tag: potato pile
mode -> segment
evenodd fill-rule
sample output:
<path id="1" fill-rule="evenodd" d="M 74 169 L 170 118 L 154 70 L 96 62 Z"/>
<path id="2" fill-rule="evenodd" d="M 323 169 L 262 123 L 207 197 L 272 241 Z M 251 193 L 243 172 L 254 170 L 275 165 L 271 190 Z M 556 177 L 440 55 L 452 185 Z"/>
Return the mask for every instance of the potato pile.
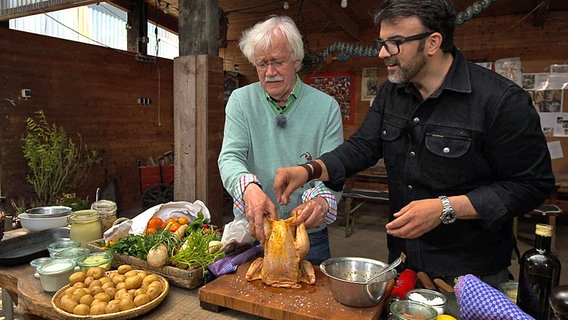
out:
<path id="1" fill-rule="evenodd" d="M 69 278 L 69 286 L 56 304 L 61 309 L 77 315 L 97 315 L 113 313 L 124 311 L 146 304 L 159 296 L 165 288 L 163 282 L 155 275 L 142 270 L 133 270 L 132 266 L 128 265 L 121 265 L 118 270 L 106 273 L 104 268 L 100 267 L 94 267 L 90 268 L 85 272 L 81 271 L 73 273 Z"/>

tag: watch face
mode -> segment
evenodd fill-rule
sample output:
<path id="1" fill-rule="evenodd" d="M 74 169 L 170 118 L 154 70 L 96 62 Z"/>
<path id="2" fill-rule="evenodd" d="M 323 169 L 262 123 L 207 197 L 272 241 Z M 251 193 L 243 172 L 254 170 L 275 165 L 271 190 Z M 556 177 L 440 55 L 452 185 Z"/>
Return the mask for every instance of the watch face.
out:
<path id="1" fill-rule="evenodd" d="M 455 213 L 446 212 L 442 215 L 441 219 L 444 224 L 449 224 L 455 222 L 456 218 Z"/>

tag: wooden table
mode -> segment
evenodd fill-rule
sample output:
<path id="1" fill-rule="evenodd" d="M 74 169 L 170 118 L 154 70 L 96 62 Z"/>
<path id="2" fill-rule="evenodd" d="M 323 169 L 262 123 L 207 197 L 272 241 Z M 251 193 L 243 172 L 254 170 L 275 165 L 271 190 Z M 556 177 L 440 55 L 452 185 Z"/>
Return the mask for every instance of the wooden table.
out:
<path id="1" fill-rule="evenodd" d="M 0 267 L 0 286 L 3 290 L 4 294 L 10 294 L 13 301 L 16 306 L 16 312 L 23 315 L 25 319 L 47 319 L 52 320 L 63 319 L 51 306 L 51 299 L 54 294 L 44 292 L 41 286 L 40 280 L 33 276 L 33 269 L 27 264 L 14 267 Z M 201 308 L 197 289 L 191 290 L 170 286 L 170 291 L 162 303 L 146 314 L 136 319 L 212 319 L 216 320 L 229 319 L 262 319 L 264 318 L 233 310 L 224 310 L 218 313 L 212 312 Z M 11 236 L 25 234 L 25 231 L 20 229 L 6 232 L 8 238 Z"/>

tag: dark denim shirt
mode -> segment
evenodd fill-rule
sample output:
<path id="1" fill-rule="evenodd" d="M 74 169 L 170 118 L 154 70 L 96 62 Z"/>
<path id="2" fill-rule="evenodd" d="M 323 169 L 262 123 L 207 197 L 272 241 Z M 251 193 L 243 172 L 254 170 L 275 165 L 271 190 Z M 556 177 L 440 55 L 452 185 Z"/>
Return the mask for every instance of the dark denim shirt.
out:
<path id="1" fill-rule="evenodd" d="M 426 272 L 432 277 L 460 275 L 470 273 L 477 275 L 491 275 L 509 266 L 515 241 L 512 231 L 513 216 L 530 211 L 542 203 L 554 187 L 554 177 L 546 141 L 542 131 L 538 114 L 533 106 L 528 93 L 514 83 L 490 70 L 466 61 L 459 50 L 455 50 L 453 63 L 440 89 L 423 101 L 414 85 L 385 82 L 378 88 L 377 95 L 363 123 L 356 133 L 334 151 L 320 156 L 326 165 L 331 178 L 328 187 L 341 189 L 346 178 L 375 164 L 380 158 L 384 158 L 388 177 L 391 212 L 396 212 L 412 201 L 441 196 L 466 195 L 480 215 L 481 220 L 460 220 L 448 225 L 441 224 L 417 239 L 404 239 L 388 236 L 389 262 L 399 256 L 402 250 L 407 255 L 405 268 Z"/>

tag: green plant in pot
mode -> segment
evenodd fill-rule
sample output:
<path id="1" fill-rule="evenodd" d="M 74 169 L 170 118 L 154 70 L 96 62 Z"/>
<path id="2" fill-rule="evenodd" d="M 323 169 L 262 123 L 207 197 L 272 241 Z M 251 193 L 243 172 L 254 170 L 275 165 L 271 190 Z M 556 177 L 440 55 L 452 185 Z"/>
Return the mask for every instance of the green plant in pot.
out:
<path id="1" fill-rule="evenodd" d="M 55 124 L 51 124 L 47 122 L 44 112 L 40 110 L 35 113 L 35 118 L 30 117 L 26 121 L 26 132 L 23 140 L 23 153 L 31 172 L 26 176 L 26 180 L 33 188 L 40 203 L 48 205 L 57 203 L 57 196 L 75 190 L 87 180 L 91 167 L 101 162 L 101 158 L 96 150 L 89 150 L 87 145 L 83 143 L 81 135 L 77 133 L 77 142 L 68 136 L 64 128 Z"/>

